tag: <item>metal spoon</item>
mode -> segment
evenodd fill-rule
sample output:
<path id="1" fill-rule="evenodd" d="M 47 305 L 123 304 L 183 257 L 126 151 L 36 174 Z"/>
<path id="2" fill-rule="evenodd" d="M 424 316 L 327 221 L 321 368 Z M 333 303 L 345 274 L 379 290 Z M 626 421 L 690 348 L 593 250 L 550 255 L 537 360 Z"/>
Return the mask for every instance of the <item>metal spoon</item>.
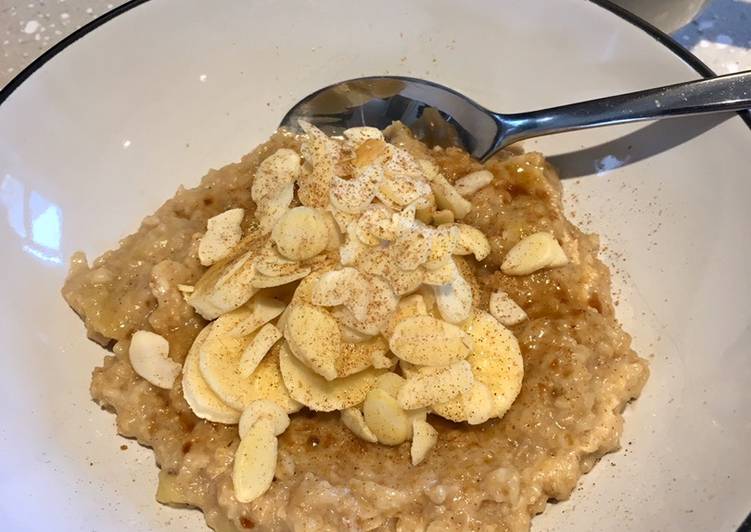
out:
<path id="1" fill-rule="evenodd" d="M 456 91 L 432 82 L 413 78 L 393 76 L 364 77 L 341 82 L 316 91 L 299 102 L 285 116 L 279 126 L 294 130 L 298 129 L 298 119 L 304 119 L 316 125 L 329 134 L 339 134 L 346 128 L 365 125 L 383 128 L 397 120 L 419 131 L 418 135 L 432 135 L 434 144 L 460 144 L 476 158 L 484 160 L 503 147 L 523 139 L 568 131 L 636 121 L 705 113 L 751 109 L 751 71 L 702 80 L 689 82 L 525 113 L 511 114 L 494 113 Z"/>

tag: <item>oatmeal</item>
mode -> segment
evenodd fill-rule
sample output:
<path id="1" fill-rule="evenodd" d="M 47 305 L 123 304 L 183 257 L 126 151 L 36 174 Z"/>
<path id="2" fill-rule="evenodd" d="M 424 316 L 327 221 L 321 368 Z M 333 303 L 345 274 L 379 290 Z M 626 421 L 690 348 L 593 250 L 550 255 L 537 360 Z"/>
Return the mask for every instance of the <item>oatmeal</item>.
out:
<path id="1" fill-rule="evenodd" d="M 309 124 L 300 138 L 280 131 L 238 163 L 210 172 L 195 189 L 181 189 L 117 248 L 89 264 L 76 255 L 62 294 L 85 322 L 89 337 L 113 349 L 92 377 L 92 397 L 116 413 L 119 432 L 153 448 L 160 468 L 157 498 L 161 503 L 199 507 L 215 530 L 525 530 L 549 500 L 564 500 L 603 454 L 618 449 L 624 405 L 640 393 L 648 375 L 647 364 L 630 349 L 630 338 L 615 320 L 608 269 L 597 259 L 598 237 L 582 233 L 563 216 L 559 178 L 540 154 L 505 150 L 483 165 L 458 148 L 428 148 L 397 123 L 383 132 L 369 128 L 349 129 L 341 139 L 331 139 Z"/>

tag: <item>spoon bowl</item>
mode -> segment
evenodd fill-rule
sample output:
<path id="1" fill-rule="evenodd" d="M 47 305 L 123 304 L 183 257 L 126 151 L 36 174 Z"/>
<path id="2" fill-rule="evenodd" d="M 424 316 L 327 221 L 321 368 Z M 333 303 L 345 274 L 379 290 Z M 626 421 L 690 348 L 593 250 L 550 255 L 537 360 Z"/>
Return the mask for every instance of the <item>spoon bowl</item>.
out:
<path id="1" fill-rule="evenodd" d="M 484 160 L 503 147 L 523 139 L 555 133 L 635 121 L 705 113 L 751 109 L 751 71 L 734 74 L 662 87 L 526 113 L 502 114 L 493 112 L 455 90 L 427 80 L 396 76 L 377 76 L 352 79 L 327 86 L 302 99 L 283 117 L 280 127 L 298 131 L 298 120 L 306 120 L 332 135 L 338 135 L 348 127 L 370 126 L 382 129 L 395 121 L 400 121 L 415 131 L 419 138 L 433 145 L 459 145 L 477 159 Z"/>

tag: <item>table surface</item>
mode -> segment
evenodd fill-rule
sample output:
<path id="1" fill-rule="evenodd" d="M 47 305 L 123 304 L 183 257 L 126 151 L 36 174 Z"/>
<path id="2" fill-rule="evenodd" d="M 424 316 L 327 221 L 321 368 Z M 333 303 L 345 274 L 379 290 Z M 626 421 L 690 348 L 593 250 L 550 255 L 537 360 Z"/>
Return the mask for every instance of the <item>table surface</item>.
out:
<path id="1" fill-rule="evenodd" d="M 0 88 L 4 85 L 26 66 L 47 49 L 78 28 L 124 2 L 124 0 L 0 0 L 0 51 Z M 751 69 L 751 0 L 714 0 L 695 20 L 673 34 L 675 38 L 719 74 Z"/>

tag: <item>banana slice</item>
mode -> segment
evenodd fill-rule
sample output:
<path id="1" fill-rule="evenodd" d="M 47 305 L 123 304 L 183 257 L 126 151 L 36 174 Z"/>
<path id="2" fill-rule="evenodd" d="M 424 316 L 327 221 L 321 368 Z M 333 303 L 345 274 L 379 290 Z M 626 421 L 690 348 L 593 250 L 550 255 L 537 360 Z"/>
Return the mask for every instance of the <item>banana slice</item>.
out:
<path id="1" fill-rule="evenodd" d="M 235 337 L 242 337 L 252 333 L 278 316 L 283 312 L 286 306 L 284 302 L 274 298 L 259 294 L 246 305 L 249 311 L 247 318 L 239 322 L 236 327 L 229 331 L 229 335 Z"/>
<path id="2" fill-rule="evenodd" d="M 341 147 L 337 142 L 329 138 L 319 129 L 306 121 L 300 120 L 299 124 L 306 135 L 301 144 L 301 152 L 305 161 L 304 170 L 298 179 L 298 196 L 303 205 L 310 207 L 324 208 L 329 205 L 329 193 L 332 179 L 336 174 L 336 167 L 341 157 Z"/>
<path id="3" fill-rule="evenodd" d="M 280 368 L 286 387 L 292 397 L 312 410 L 326 412 L 343 409 L 354 406 L 362 402 L 380 374 L 384 370 L 368 369 L 350 376 L 329 381 L 313 372 L 298 360 L 290 351 L 286 344 L 282 344 L 279 359 Z"/>
<path id="4" fill-rule="evenodd" d="M 399 406 L 405 410 L 412 410 L 422 408 L 443 401 L 450 400 L 471 389 L 474 379 L 471 366 L 465 359 L 445 366 L 419 368 L 416 374 L 409 377 L 399 391 L 397 398 Z"/>
<path id="5" fill-rule="evenodd" d="M 263 199 L 271 195 L 276 195 L 283 188 L 297 180 L 300 174 L 301 166 L 300 156 L 295 151 L 285 148 L 280 148 L 261 162 L 256 171 L 251 187 L 251 198 L 257 204 L 261 203 Z"/>
<path id="6" fill-rule="evenodd" d="M 322 214 L 327 227 L 328 235 L 328 239 L 326 247 L 326 251 L 336 251 L 344 244 L 344 230 L 340 229 L 339 225 L 331 211 L 322 211 Z"/>
<path id="7" fill-rule="evenodd" d="M 223 401 L 233 408 L 242 410 L 255 399 L 266 399 L 274 402 L 288 412 L 296 412 L 302 406 L 290 397 L 283 383 L 278 366 L 278 344 L 261 360 L 253 374 L 247 377 L 242 375 L 238 369 L 245 346 L 251 341 L 252 337 L 234 337 L 229 334 L 239 323 L 249 317 L 250 311 L 243 308 L 222 316 L 213 323 L 211 331 L 199 351 L 199 366 L 201 374 L 210 388 Z"/>
<path id="8" fill-rule="evenodd" d="M 326 249 L 329 239 L 329 229 L 324 212 L 308 207 L 301 206 L 291 209 L 284 214 L 273 228 L 271 238 L 281 255 L 291 260 L 304 260 L 314 257 Z"/>
<path id="9" fill-rule="evenodd" d="M 240 438 L 245 438 L 255 423 L 262 418 L 271 419 L 274 429 L 274 435 L 278 436 L 288 428 L 290 421 L 288 414 L 275 403 L 267 400 L 254 400 L 245 409 L 240 417 L 238 430 Z"/>
<path id="10" fill-rule="evenodd" d="M 208 324 L 196 337 L 185 359 L 183 368 L 182 383 L 183 396 L 193 412 L 197 417 L 218 423 L 229 424 L 238 423 L 241 413 L 223 402 L 209 387 L 201 374 L 199 367 L 199 352 L 210 332 L 212 325 Z"/>
<path id="11" fill-rule="evenodd" d="M 509 327 L 525 321 L 528 318 L 526 312 L 512 299 L 503 291 L 499 290 L 491 294 L 489 301 L 489 310 L 491 315 L 495 318 L 503 325 Z"/>
<path id="12" fill-rule="evenodd" d="M 382 389 L 374 388 L 368 392 L 363 404 L 363 415 L 365 423 L 376 437 L 379 443 L 386 445 L 398 445 L 410 438 L 412 433 L 411 420 L 394 398 Z"/>
<path id="13" fill-rule="evenodd" d="M 466 358 L 472 350 L 472 342 L 470 337 L 458 327 L 430 316 L 415 316 L 400 322 L 394 329 L 389 341 L 390 350 L 402 360 L 413 364 L 435 366 L 441 366 L 453 363 Z"/>
<path id="14" fill-rule="evenodd" d="M 207 224 L 207 230 L 199 242 L 198 253 L 199 259 L 202 265 L 208 266 L 219 260 L 223 259 L 230 254 L 232 250 L 240 241 L 242 237 L 242 231 L 240 226 L 244 216 L 245 211 L 241 208 L 234 208 L 208 219 Z"/>
<path id="15" fill-rule="evenodd" d="M 370 429 L 365 422 L 362 412 L 357 408 L 347 408 L 341 411 L 341 419 L 344 425 L 348 428 L 358 437 L 363 440 L 371 443 L 375 443 L 378 441 L 376 436 Z"/>
<path id="16" fill-rule="evenodd" d="M 276 328 L 273 324 L 266 324 L 258 331 L 244 349 L 239 362 L 239 370 L 241 375 L 248 378 L 256 369 L 263 358 L 278 340 L 280 340 L 283 336 L 280 330 Z"/>
<path id="17" fill-rule="evenodd" d="M 467 360 L 472 367 L 472 371 L 476 379 L 487 385 L 494 397 L 494 408 L 491 417 L 502 417 L 511 406 L 521 389 L 524 370 L 522 357 L 518 342 L 514 334 L 486 312 L 476 309 L 471 317 L 463 328 L 472 338 L 474 342 L 474 350 Z"/>
<path id="18" fill-rule="evenodd" d="M 232 475 L 235 498 L 242 503 L 249 503 L 265 493 L 271 485 L 276 468 L 278 448 L 278 444 L 272 419 L 260 418 L 253 424 L 242 439 L 235 453 Z"/>
<path id="19" fill-rule="evenodd" d="M 412 465 L 415 466 L 422 462 L 433 447 L 437 444 L 438 435 L 437 431 L 429 424 L 423 420 L 413 420 L 413 437 L 410 452 Z"/>
<path id="20" fill-rule="evenodd" d="M 180 372 L 181 365 L 169 358 L 169 344 L 167 340 L 158 334 L 140 329 L 133 334 L 129 348 L 129 356 L 130 362 L 135 372 L 154 386 L 165 389 L 171 389 L 177 376 Z"/>
<path id="21" fill-rule="evenodd" d="M 337 321 L 326 311 L 316 306 L 305 303 L 300 303 L 293 306 L 286 319 L 284 334 L 291 352 L 306 366 L 329 381 L 338 377 L 336 363 L 342 346 L 341 335 Z"/>
<path id="22" fill-rule="evenodd" d="M 558 242 L 552 234 L 547 232 L 538 232 L 524 238 L 511 248 L 507 254 L 501 266 L 501 270 L 504 274 L 517 276 L 530 274 L 539 270 L 554 265 L 552 264 L 562 265 L 569 262 Z"/>
<path id="23" fill-rule="evenodd" d="M 458 255 L 466 255 L 473 254 L 478 261 L 482 261 L 490 254 L 491 248 L 489 241 L 482 231 L 472 226 L 465 224 L 452 224 L 452 226 L 458 228 L 458 237 L 451 254 Z"/>
<path id="24" fill-rule="evenodd" d="M 437 308 L 442 318 L 449 323 L 457 324 L 466 320 L 472 312 L 473 298 L 472 290 L 469 284 L 458 271 L 450 283 L 443 285 L 433 286 Z"/>
<path id="25" fill-rule="evenodd" d="M 490 171 L 486 170 L 479 170 L 466 175 L 456 180 L 454 187 L 459 194 L 464 197 L 470 196 L 491 183 L 494 177 Z"/>
<path id="26" fill-rule="evenodd" d="M 211 266 L 197 282 L 192 293 L 187 296 L 187 301 L 203 317 L 208 320 L 212 320 L 223 314 L 236 309 L 245 303 L 259 290 L 251 284 L 256 273 L 252 261 L 259 235 L 254 233 L 236 246 L 233 255 L 218 262 Z"/>

